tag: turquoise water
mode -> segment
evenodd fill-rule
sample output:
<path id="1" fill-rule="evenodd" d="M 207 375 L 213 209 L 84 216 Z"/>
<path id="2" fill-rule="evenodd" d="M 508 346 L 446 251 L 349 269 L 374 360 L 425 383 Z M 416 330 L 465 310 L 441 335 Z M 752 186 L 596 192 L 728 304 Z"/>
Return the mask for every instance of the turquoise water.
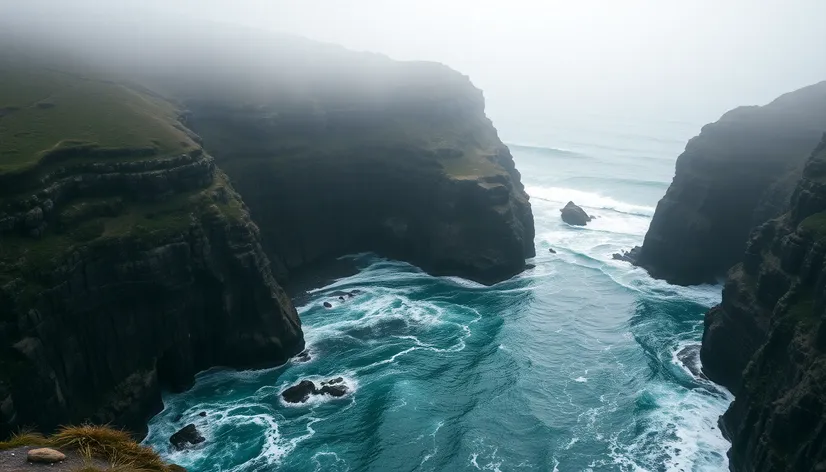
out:
<path id="1" fill-rule="evenodd" d="M 254 372 L 212 371 L 201 374 L 191 392 L 165 396 L 165 410 L 152 420 L 146 442 L 191 471 L 523 471 L 725 471 L 727 445 L 715 423 L 732 398 L 728 394 L 693 374 L 676 356 L 681 349 L 700 342 L 703 312 L 720 298 L 720 286 L 676 287 L 651 279 L 642 271 L 611 259 L 612 253 L 641 243 L 656 203 L 670 183 L 675 159 L 695 127 L 678 133 L 661 132 L 652 137 L 621 130 L 595 139 L 551 136 L 543 143 L 511 147 L 533 205 L 537 228 L 535 268 L 491 288 L 456 278 L 427 276 L 413 266 L 368 255 L 353 256 L 361 272 L 314 291 L 306 305 L 299 307 L 312 360 Z M 316 397 L 307 404 L 288 407 L 278 393 L 303 378 L 319 380 L 342 376 L 352 392 L 344 398 Z M 169 450 L 168 437 L 186 423 L 195 422 L 208 441 L 184 453 Z M 559 208 L 572 199 L 598 218 L 586 228 L 571 228 L 559 220 Z M 337 291 L 360 289 L 362 294 L 340 303 Z M 333 302 L 333 309 L 322 308 L 323 301 Z"/>

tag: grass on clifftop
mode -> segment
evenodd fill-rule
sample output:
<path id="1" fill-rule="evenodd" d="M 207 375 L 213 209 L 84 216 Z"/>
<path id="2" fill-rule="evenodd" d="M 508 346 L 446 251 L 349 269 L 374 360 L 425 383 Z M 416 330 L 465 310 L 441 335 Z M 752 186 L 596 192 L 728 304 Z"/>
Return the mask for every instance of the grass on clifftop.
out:
<path id="1" fill-rule="evenodd" d="M 0 450 L 4 450 L 27 446 L 32 447 L 50 447 L 65 451 L 75 451 L 85 458 L 102 460 L 111 466 L 105 470 L 127 471 L 136 472 L 179 472 L 183 469 L 178 466 L 168 464 L 151 448 L 138 444 L 127 432 L 103 426 L 84 425 L 64 427 L 51 437 L 47 437 L 34 433 L 22 433 L 14 436 L 8 440 L 0 443 Z M 77 471 L 91 472 L 100 470 L 90 464 Z"/>
<path id="2" fill-rule="evenodd" d="M 826 238 L 826 212 L 822 212 L 811 215 L 803 220 L 799 226 L 803 231 L 812 234 L 817 239 Z"/>
<path id="3" fill-rule="evenodd" d="M 0 57 L 0 174 L 30 168 L 38 163 L 48 151 L 68 141 L 95 143 L 104 148 L 128 149 L 154 147 L 161 154 L 185 152 L 195 146 L 184 132 L 170 125 L 177 119 L 175 108 L 167 102 L 135 91 L 123 85 L 103 80 L 99 80 L 28 64 L 13 63 Z"/>

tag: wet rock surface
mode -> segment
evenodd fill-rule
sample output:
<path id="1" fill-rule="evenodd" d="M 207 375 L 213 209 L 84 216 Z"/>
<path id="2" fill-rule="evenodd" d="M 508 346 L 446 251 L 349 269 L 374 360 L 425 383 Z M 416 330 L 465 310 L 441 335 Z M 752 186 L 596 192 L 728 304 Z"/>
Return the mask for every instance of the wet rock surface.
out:
<path id="1" fill-rule="evenodd" d="M 328 395 L 334 397 L 341 397 L 347 394 L 349 390 L 342 377 L 323 381 L 317 386 L 313 381 L 307 380 L 303 380 L 297 384 L 286 389 L 282 394 L 282 398 L 289 403 L 303 403 L 310 399 L 312 395 Z"/>
<path id="2" fill-rule="evenodd" d="M 173 447 L 177 450 L 183 450 L 190 446 L 196 445 L 206 441 L 206 440 L 200 433 L 194 424 L 189 424 L 172 435 L 169 440 Z"/>

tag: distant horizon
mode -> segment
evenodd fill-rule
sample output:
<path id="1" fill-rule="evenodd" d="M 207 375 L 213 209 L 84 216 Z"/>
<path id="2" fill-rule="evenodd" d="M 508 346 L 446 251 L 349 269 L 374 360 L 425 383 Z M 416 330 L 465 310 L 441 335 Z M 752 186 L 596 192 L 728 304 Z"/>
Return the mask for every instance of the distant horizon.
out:
<path id="1" fill-rule="evenodd" d="M 18 4 L 0 6 L 0 17 L 25 24 L 27 17 L 48 22 L 57 30 L 121 21 L 132 22 L 137 28 L 161 28 L 189 19 L 250 28 L 300 37 L 357 51 L 376 53 L 396 60 L 440 62 L 466 75 L 485 95 L 488 114 L 506 141 L 531 143 L 524 135 L 534 136 L 557 126 L 596 130 L 642 122 L 669 128 L 668 134 L 684 141 L 699 132 L 699 128 L 738 106 L 764 105 L 783 94 L 826 80 L 826 62 L 814 59 L 826 56 L 826 32 L 819 23 L 826 15 L 826 2 L 799 0 L 785 3 L 772 0 L 758 5 L 744 0 L 732 0 L 721 5 L 705 0 L 686 5 L 666 5 L 645 0 L 634 0 L 617 5 L 594 1 L 537 3 L 524 0 L 508 2 L 453 2 L 443 6 L 432 0 L 385 2 L 370 0 L 345 5 L 330 0 L 310 0 L 301 2 L 250 0 L 231 3 L 223 0 L 146 1 L 109 3 L 98 0 L 78 0 L 68 5 L 42 0 L 33 0 Z"/>

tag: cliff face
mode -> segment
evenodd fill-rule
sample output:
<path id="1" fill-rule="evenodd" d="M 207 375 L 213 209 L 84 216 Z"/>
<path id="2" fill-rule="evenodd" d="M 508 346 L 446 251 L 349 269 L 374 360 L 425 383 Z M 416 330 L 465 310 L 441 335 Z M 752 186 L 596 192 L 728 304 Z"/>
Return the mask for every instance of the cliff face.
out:
<path id="1" fill-rule="evenodd" d="M 49 71 L 12 68 L 0 61 L 0 76 L 6 85 L 10 76 L 28 77 L 38 96 L 51 96 L 51 105 L 44 108 L 22 102 L 1 118 L 2 143 L 18 138 L 17 129 L 30 129 L 16 148 L 4 149 L 0 166 L 0 379 L 0 437 L 30 425 L 47 432 L 60 425 L 87 421 L 123 426 L 139 433 L 146 428 L 146 420 L 162 408 L 160 388 L 180 389 L 188 386 L 196 372 L 215 365 L 242 367 L 283 362 L 304 347 L 297 313 L 271 273 L 269 261 L 260 245 L 258 228 L 250 221 L 247 209 L 213 161 L 174 119 L 174 110 L 166 103 L 108 82 L 97 82 L 62 72 L 50 82 L 41 80 Z M 86 106 L 110 121 L 93 121 L 83 113 Z M 25 146 L 43 151 L 13 155 Z M 82 122 L 76 132 L 68 118 Z"/>
<path id="2" fill-rule="evenodd" d="M 751 228 L 783 213 L 800 172 L 800 168 L 826 126 L 826 81 L 785 95 L 762 107 L 742 107 L 726 113 L 718 122 L 706 125 L 698 136 L 690 140 L 684 152 L 677 160 L 674 180 L 659 204 L 635 263 L 646 269 L 654 277 L 683 285 L 713 282 L 740 259 Z"/>
<path id="3" fill-rule="evenodd" d="M 826 316 L 826 135 L 805 166 L 802 177 L 792 195 L 790 211 L 756 229 L 748 242 L 743 261 L 730 271 L 721 303 L 706 315 L 701 356 L 705 373 L 713 380 L 731 389 L 737 397 L 721 420 L 722 429 L 732 442 L 730 462 L 732 471 L 781 471 L 826 470 Z"/>
<path id="4" fill-rule="evenodd" d="M 197 131 L 240 192 L 262 230 L 264 244 L 280 278 L 297 269 L 348 253 L 372 251 L 416 264 L 431 273 L 457 275 L 489 284 L 511 277 L 525 268 L 525 259 L 534 255 L 534 224 L 529 202 L 508 149 L 502 144 L 485 114 L 482 93 L 465 77 L 437 63 L 397 63 L 384 59 L 377 68 L 369 69 L 375 85 L 366 91 L 337 90 L 336 96 L 326 98 L 317 88 L 309 94 L 314 99 L 286 104 L 261 99 L 260 105 L 243 107 L 225 102 L 189 99 L 187 125 Z"/>

